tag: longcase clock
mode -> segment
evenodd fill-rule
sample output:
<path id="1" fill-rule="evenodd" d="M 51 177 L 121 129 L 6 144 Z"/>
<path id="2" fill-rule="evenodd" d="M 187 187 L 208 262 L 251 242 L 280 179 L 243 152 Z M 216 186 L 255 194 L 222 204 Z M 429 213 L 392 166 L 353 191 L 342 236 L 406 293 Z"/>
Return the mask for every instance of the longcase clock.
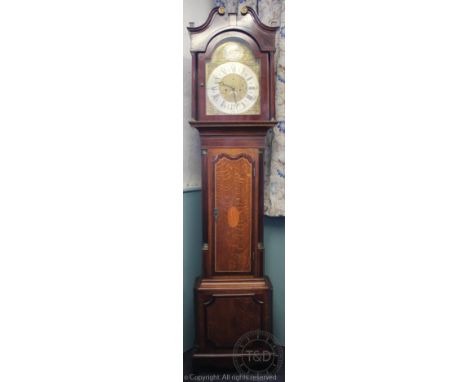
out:
<path id="1" fill-rule="evenodd" d="M 275 125 L 274 60 L 276 27 L 265 26 L 251 7 L 243 7 L 239 13 L 228 14 L 223 7 L 213 8 L 203 26 L 188 27 L 191 40 L 192 66 L 192 125 L 200 131 L 202 160 L 203 246 L 203 274 L 196 282 L 195 288 L 196 312 L 196 344 L 193 359 L 196 366 L 211 365 L 231 367 L 234 357 L 241 356 L 232 352 L 236 341 L 245 333 L 257 329 L 272 332 L 272 288 L 268 277 L 264 275 L 263 216 L 263 168 L 266 131 Z"/>

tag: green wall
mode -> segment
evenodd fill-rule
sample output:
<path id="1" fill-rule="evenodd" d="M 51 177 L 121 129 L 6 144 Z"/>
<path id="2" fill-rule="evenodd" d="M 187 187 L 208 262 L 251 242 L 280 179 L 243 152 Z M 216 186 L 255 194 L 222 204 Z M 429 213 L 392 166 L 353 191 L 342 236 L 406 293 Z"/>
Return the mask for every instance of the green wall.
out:
<path id="1" fill-rule="evenodd" d="M 183 291 L 184 297 L 183 301 L 184 351 L 189 350 L 193 345 L 195 338 L 194 305 L 193 290 L 195 278 L 201 274 L 202 265 L 201 260 L 202 233 L 201 226 L 201 191 L 184 192 L 183 231 Z M 265 274 L 269 276 L 273 285 L 273 333 L 281 344 L 285 345 L 285 278 L 284 274 L 285 264 L 285 230 L 285 219 L 265 217 L 264 224 L 265 268 Z"/>
<path id="2" fill-rule="evenodd" d="M 184 327 L 183 340 L 184 351 L 188 350 L 192 347 L 195 340 L 194 305 L 194 298 L 193 289 L 196 277 L 200 276 L 202 271 L 202 259 L 201 255 L 202 239 L 201 216 L 201 191 L 193 191 L 189 192 L 184 192 L 183 199 L 183 295 L 183 323 Z"/>
<path id="3" fill-rule="evenodd" d="M 268 217 L 264 217 L 264 235 L 265 257 L 265 274 L 269 276 L 273 286 L 273 333 L 282 346 L 285 344 L 285 217 L 280 217 L 274 218 Z"/>

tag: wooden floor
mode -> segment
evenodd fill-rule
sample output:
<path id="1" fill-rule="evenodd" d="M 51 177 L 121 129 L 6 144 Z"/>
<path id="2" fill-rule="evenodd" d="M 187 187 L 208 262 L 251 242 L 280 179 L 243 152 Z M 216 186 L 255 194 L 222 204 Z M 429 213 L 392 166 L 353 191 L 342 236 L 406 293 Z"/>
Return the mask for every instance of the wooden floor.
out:
<path id="1" fill-rule="evenodd" d="M 192 351 L 188 351 L 183 354 L 184 370 L 183 381 L 194 381 L 201 380 L 213 382 L 219 382 L 234 381 L 238 380 L 232 377 L 238 376 L 239 374 L 232 371 L 218 371 L 198 373 L 195 374 L 192 370 L 192 366 L 191 361 Z M 283 362 L 283 367 L 278 371 L 277 375 L 271 376 L 267 379 L 266 377 L 261 377 L 264 379 L 257 379 L 260 381 L 264 381 L 285 382 L 285 368 Z M 197 379 L 193 376 L 206 376 L 206 379 Z M 253 377 L 252 379 L 245 379 L 251 381 L 256 381 Z M 230 378 L 225 376 L 230 376 Z"/>

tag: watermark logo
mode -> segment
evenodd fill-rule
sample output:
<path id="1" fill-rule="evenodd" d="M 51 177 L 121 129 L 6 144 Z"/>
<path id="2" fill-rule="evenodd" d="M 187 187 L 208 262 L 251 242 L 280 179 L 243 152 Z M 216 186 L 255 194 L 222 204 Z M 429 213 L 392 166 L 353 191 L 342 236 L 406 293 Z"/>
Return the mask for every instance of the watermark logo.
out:
<path id="1" fill-rule="evenodd" d="M 236 370 L 241 374 L 266 375 L 276 374 L 283 364 L 284 356 L 284 352 L 282 347 L 278 345 L 278 341 L 271 333 L 260 330 L 254 330 L 246 333 L 239 338 L 234 347 L 233 352 L 233 359 Z"/>

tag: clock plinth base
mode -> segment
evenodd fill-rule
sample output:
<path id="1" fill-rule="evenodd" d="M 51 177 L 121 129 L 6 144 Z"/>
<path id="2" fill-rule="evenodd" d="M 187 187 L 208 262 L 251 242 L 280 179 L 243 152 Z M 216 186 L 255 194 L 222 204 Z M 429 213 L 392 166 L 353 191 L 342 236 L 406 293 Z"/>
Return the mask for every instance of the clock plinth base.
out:
<path id="1" fill-rule="evenodd" d="M 252 369 L 258 368 L 262 369 L 270 364 L 268 361 L 253 361 L 248 362 L 248 358 L 246 354 L 229 352 L 213 353 L 199 353 L 195 352 L 192 356 L 192 364 L 193 372 L 212 371 L 234 371 L 235 369 L 234 358 L 243 359 L 238 363 L 244 362 L 248 365 L 251 364 Z M 268 359 L 277 355 L 270 352 L 268 354 L 262 353 L 263 356 Z"/>
<path id="2" fill-rule="evenodd" d="M 233 367 L 233 355 L 235 344 L 244 334 L 256 330 L 271 332 L 272 328 L 272 315 L 271 310 L 272 290 L 271 283 L 268 277 L 260 277 L 256 278 L 198 278 L 195 287 L 195 294 L 197 322 L 197 341 L 196 350 L 193 355 L 193 369 L 216 368 L 228 369 Z"/>

